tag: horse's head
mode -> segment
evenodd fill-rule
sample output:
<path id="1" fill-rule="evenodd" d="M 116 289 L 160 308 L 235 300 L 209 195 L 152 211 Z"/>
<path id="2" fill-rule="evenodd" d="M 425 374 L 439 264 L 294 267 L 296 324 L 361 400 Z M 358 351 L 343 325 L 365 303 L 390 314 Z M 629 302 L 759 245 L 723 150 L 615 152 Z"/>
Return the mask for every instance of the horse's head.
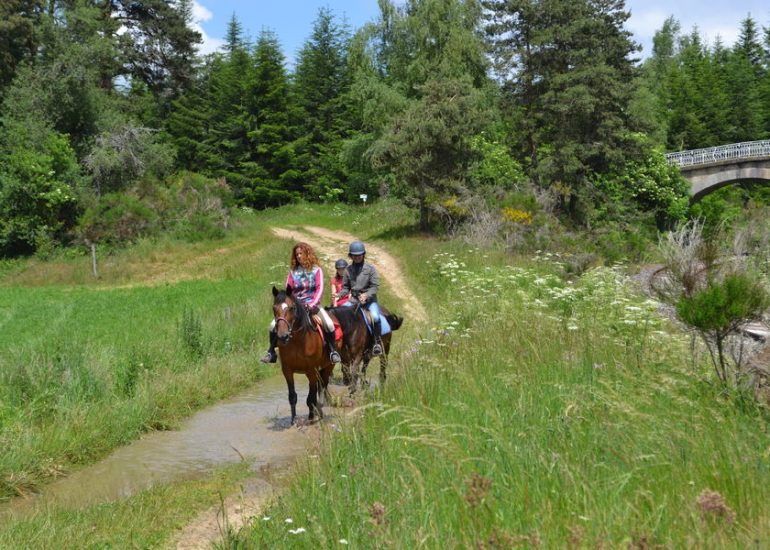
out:
<path id="1" fill-rule="evenodd" d="M 293 328 L 297 317 L 297 303 L 292 294 L 292 290 L 289 286 L 285 291 L 280 291 L 274 286 L 272 290 L 274 296 L 273 311 L 275 322 L 275 329 L 278 340 L 284 344 L 288 342 L 291 337 Z"/>

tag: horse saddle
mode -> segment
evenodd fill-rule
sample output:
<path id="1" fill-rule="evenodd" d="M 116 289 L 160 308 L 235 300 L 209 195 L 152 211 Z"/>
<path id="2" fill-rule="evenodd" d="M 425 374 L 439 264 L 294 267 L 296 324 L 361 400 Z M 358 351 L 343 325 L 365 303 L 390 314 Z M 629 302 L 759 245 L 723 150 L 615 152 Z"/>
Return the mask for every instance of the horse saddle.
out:
<path id="1" fill-rule="evenodd" d="M 361 312 L 363 316 L 368 332 L 371 334 L 373 333 L 373 321 L 371 313 L 368 309 L 361 308 Z M 381 314 L 380 319 L 381 337 L 391 332 L 391 328 L 386 316 Z"/>
<path id="2" fill-rule="evenodd" d="M 325 328 L 323 321 L 319 315 L 313 315 L 312 318 L 314 325 L 315 329 L 320 335 L 323 340 L 324 337 Z M 342 340 L 343 333 L 341 327 L 336 319 L 332 319 L 334 327 L 335 335 L 335 340 L 338 342 Z"/>

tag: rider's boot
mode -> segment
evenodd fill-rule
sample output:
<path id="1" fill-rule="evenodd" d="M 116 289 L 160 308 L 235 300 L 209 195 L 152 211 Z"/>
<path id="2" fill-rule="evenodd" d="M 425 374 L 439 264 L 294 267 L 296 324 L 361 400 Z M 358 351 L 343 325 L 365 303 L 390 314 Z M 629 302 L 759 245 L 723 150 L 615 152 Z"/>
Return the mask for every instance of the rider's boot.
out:
<path id="1" fill-rule="evenodd" d="M 277 354 L 275 350 L 277 343 L 277 334 L 273 331 L 269 332 L 270 343 L 266 355 L 261 358 L 259 362 L 266 363 L 277 363 Z"/>
<path id="2" fill-rule="evenodd" d="M 373 321 L 372 324 L 373 326 L 374 344 L 372 348 L 372 355 L 377 356 L 382 355 L 383 351 L 381 337 L 381 320 L 378 319 L 377 321 Z"/>
<path id="3" fill-rule="evenodd" d="M 324 331 L 324 338 L 326 343 L 330 350 L 330 356 L 329 354 L 330 361 L 334 364 L 341 362 L 341 355 L 337 352 L 335 342 L 335 331 Z"/>

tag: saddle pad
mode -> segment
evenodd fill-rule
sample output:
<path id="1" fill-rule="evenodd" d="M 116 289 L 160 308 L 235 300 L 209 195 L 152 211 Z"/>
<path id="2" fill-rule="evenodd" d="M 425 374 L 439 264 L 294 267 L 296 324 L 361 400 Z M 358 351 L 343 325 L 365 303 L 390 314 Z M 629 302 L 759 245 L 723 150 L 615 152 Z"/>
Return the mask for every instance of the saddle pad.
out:
<path id="1" fill-rule="evenodd" d="M 338 319 L 333 319 L 334 326 L 335 330 L 335 339 L 337 342 L 341 341 L 343 337 L 343 333 L 342 328 L 337 320 Z"/>
<path id="2" fill-rule="evenodd" d="M 391 328 L 385 316 L 380 315 L 381 323 L 381 337 L 391 332 Z M 371 314 L 369 311 L 362 308 L 361 311 L 366 325 L 369 332 L 372 333 L 372 325 Z"/>

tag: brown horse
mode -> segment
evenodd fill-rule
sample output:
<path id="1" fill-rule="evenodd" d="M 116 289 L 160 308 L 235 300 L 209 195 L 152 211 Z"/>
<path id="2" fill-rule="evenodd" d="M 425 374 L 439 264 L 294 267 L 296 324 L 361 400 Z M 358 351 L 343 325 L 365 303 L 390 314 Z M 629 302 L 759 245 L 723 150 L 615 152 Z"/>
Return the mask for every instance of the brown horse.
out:
<path id="1" fill-rule="evenodd" d="M 374 338 L 369 330 L 360 306 L 353 307 L 338 307 L 327 310 L 339 323 L 343 332 L 343 338 L 340 350 L 342 361 L 343 382 L 349 386 L 351 394 L 355 392 L 361 383 L 366 383 L 366 370 L 372 358 L 371 351 Z M 392 335 L 392 331 L 399 329 L 404 319 L 392 313 L 380 305 L 381 316 L 385 317 L 391 327 L 391 332 L 381 337 L 383 349 L 383 353 L 380 357 L 380 386 L 384 384 L 386 377 L 386 370 Z"/>
<path id="2" fill-rule="evenodd" d="M 295 424 L 297 396 L 294 384 L 294 373 L 304 373 L 309 381 L 309 393 L 306 402 L 309 408 L 309 420 L 313 420 L 316 412 L 323 418 L 322 404 L 326 395 L 328 383 L 334 367 L 329 358 L 322 336 L 317 329 L 304 305 L 293 298 L 291 288 L 281 291 L 273 287 L 272 291 L 274 296 L 273 311 L 276 324 L 275 328 L 282 371 L 288 385 L 288 396 L 291 408 L 291 424 Z M 321 402 L 317 399 L 320 394 Z"/>

